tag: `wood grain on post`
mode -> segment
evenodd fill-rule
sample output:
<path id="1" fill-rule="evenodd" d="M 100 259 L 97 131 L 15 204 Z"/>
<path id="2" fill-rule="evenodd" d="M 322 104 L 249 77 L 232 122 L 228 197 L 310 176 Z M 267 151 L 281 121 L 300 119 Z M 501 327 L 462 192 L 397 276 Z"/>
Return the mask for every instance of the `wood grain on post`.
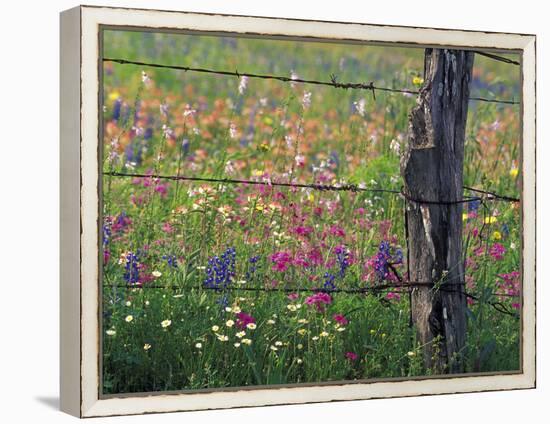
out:
<path id="1" fill-rule="evenodd" d="M 423 354 L 425 366 L 439 372 L 463 372 L 463 356 L 466 339 L 466 298 L 464 294 L 464 266 L 462 256 L 462 204 L 453 202 L 460 201 L 463 195 L 463 169 L 465 129 L 474 53 L 460 50 L 425 49 L 425 80 L 418 96 L 417 104 L 409 115 L 408 142 L 401 160 L 401 172 L 404 179 L 404 192 L 407 198 L 407 209 L 409 248 L 408 257 L 411 282 L 434 281 L 433 287 L 414 287 L 411 296 L 411 313 Z M 451 202 L 450 204 L 434 204 L 428 202 Z"/>

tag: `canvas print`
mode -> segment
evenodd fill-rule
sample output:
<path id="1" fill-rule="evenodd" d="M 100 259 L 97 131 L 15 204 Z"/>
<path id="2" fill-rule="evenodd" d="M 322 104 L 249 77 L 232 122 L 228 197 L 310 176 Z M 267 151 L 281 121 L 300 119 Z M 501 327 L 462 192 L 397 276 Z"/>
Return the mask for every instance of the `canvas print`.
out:
<path id="1" fill-rule="evenodd" d="M 100 34 L 100 159 L 101 320 L 100 389 L 103 396 L 141 393 L 274 387 L 445 376 L 520 372 L 521 250 L 521 140 L 519 55 L 510 52 L 447 50 L 389 44 L 382 45 L 192 32 L 175 32 L 103 27 Z"/>

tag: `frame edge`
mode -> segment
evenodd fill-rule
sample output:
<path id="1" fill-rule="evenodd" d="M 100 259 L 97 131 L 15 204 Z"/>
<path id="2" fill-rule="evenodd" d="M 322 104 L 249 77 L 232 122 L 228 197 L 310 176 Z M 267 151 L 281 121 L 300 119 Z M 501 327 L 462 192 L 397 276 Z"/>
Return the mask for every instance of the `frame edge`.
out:
<path id="1" fill-rule="evenodd" d="M 81 417 L 81 352 L 80 309 L 81 301 L 80 278 L 80 200 L 80 119 L 81 99 L 80 80 L 81 58 L 81 7 L 76 7 L 60 13 L 60 166 L 60 325 L 60 410 L 76 417 Z"/>

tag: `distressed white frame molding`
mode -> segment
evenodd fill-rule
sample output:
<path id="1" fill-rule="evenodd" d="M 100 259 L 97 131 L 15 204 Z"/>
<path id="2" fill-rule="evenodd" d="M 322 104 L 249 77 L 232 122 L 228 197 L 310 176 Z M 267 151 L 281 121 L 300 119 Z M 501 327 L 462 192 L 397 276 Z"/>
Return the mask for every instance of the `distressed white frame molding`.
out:
<path id="1" fill-rule="evenodd" d="M 145 10 L 81 6 L 61 13 L 61 409 L 76 416 L 85 417 L 300 403 L 530 388 L 535 386 L 535 82 L 535 35 L 529 35 L 313 21 Z M 523 255 L 522 262 L 523 280 L 522 327 L 522 367 L 520 372 L 499 375 L 453 376 L 407 380 L 389 380 L 332 385 L 301 386 L 192 393 L 167 393 L 101 398 L 99 384 L 100 322 L 98 226 L 99 150 L 99 37 L 100 25 L 141 27 L 145 29 L 159 29 L 222 32 L 268 36 L 289 36 L 352 42 L 387 43 L 479 49 L 512 50 L 521 53 L 522 85 L 522 199 Z"/>

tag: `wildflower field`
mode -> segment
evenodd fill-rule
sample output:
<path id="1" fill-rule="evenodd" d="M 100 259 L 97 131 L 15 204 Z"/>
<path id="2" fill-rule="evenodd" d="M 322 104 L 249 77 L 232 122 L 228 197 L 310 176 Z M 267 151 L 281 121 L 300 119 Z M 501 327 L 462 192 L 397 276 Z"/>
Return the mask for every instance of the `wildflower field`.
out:
<path id="1" fill-rule="evenodd" d="M 352 82 L 373 81 L 376 86 L 416 91 L 422 84 L 424 49 L 142 32 L 104 30 L 103 57 L 221 70 L 287 76 L 285 81 L 103 62 L 102 159 L 102 389 L 108 394 L 407 377 L 433 375 L 435 370 L 425 369 L 410 318 L 409 290 L 396 284 L 408 273 L 400 158 L 407 140 L 408 114 L 415 104 L 415 94 L 340 88 L 295 82 L 300 79 Z M 520 203 L 489 200 L 463 204 L 463 245 L 469 310 L 466 358 L 466 372 L 496 372 L 520 369 Z M 519 198 L 520 105 L 470 100 L 466 135 L 464 173 L 465 185 Z M 520 69 L 476 54 L 471 96 L 519 100 Z"/>

